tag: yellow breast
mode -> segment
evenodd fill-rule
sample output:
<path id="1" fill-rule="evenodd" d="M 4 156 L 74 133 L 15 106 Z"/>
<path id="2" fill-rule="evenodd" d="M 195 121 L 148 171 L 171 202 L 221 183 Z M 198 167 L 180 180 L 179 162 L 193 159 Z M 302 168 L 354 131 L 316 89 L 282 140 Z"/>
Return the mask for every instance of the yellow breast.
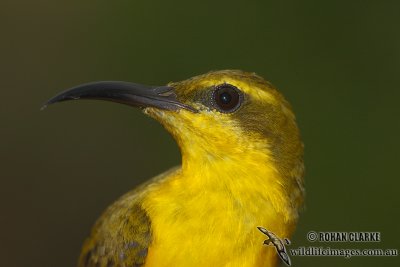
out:
<path id="1" fill-rule="evenodd" d="M 297 219 L 297 211 L 292 210 L 290 199 L 285 195 L 287 191 L 270 162 L 267 155 L 254 150 L 236 157 L 222 158 L 193 159 L 159 183 L 152 185 L 148 190 L 143 202 L 143 206 L 148 213 L 152 224 L 152 233 L 153 239 L 146 262 L 146 266 L 275 266 L 276 253 L 274 248 L 263 246 L 264 236 L 258 231 L 257 226 L 262 226 L 282 237 L 288 237 L 292 232 L 294 223 Z"/>

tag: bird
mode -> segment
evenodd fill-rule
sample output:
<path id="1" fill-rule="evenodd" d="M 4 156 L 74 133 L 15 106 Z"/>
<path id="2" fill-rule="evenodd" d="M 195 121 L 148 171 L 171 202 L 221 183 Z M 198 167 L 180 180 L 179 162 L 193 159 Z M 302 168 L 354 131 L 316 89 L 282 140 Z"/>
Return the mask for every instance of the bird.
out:
<path id="1" fill-rule="evenodd" d="M 59 102 L 82 99 L 95 99 L 115 102 L 139 108 L 147 115 L 159 122 L 172 136 L 179 147 L 182 157 L 181 164 L 149 180 L 128 192 L 106 209 L 94 225 L 88 238 L 84 241 L 77 267 L 181 266 L 278 266 L 279 259 L 273 247 L 263 246 L 264 236 L 256 227 L 265 227 L 279 237 L 289 237 L 294 233 L 300 213 L 304 205 L 304 147 L 294 113 L 289 103 L 273 85 L 255 73 L 238 70 L 217 70 L 176 82 L 171 82 L 164 86 L 152 86 L 120 81 L 104 81 L 82 84 L 64 91 L 47 101 L 43 107 Z"/>

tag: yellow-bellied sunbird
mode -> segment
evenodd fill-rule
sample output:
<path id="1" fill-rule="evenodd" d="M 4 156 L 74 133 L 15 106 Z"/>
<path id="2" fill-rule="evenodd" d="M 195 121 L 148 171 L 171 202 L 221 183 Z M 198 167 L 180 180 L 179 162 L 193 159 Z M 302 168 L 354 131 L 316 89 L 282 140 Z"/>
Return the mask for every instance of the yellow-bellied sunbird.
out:
<path id="1" fill-rule="evenodd" d="M 303 201 L 303 147 L 293 113 L 289 104 L 271 84 L 255 74 L 236 70 L 222 70 L 208 73 L 179 82 L 173 82 L 165 86 L 146 86 L 128 82 L 106 81 L 83 84 L 63 92 L 48 101 L 46 105 L 66 100 L 85 99 L 96 99 L 112 101 L 142 108 L 143 112 L 161 123 L 178 143 L 182 156 L 182 164 L 152 179 L 123 196 L 106 210 L 94 226 L 90 236 L 84 243 L 78 267 L 100 266 L 114 267 L 122 266 L 276 266 L 278 262 L 274 247 L 263 246 L 264 236 L 256 227 L 265 227 L 280 237 L 289 237 L 294 230 Z"/>

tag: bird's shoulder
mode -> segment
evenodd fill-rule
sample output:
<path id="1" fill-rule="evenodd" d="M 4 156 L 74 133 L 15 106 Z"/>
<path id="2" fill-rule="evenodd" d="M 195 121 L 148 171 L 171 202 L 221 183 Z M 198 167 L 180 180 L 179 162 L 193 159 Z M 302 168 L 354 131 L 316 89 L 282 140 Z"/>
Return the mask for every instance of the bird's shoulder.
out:
<path id="1" fill-rule="evenodd" d="M 151 221 L 146 211 L 142 206 L 142 200 L 145 192 L 155 184 L 160 183 L 170 175 L 179 170 L 179 167 L 175 167 L 153 178 L 123 196 L 113 204 L 109 206 L 93 227 L 90 237 L 84 243 L 79 260 L 78 267 L 101 267 L 105 266 L 109 267 L 126 266 L 142 266 L 146 260 L 148 249 L 152 240 L 151 225 Z"/>

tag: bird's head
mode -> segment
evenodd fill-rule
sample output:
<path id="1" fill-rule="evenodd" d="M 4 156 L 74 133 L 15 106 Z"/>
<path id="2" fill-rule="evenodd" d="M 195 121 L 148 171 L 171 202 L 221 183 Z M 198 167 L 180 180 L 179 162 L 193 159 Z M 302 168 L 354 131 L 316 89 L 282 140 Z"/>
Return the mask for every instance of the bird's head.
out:
<path id="1" fill-rule="evenodd" d="M 48 101 L 46 105 L 61 101 L 77 99 L 96 99 L 107 100 L 140 107 L 147 114 L 159 121 L 171 133 L 178 143 L 182 152 L 183 164 L 190 159 L 198 163 L 227 161 L 231 160 L 244 161 L 251 156 L 255 168 L 266 161 L 272 164 L 276 171 L 289 180 L 300 182 L 303 172 L 303 147 L 293 113 L 289 104 L 283 97 L 272 85 L 256 74 L 234 70 L 222 70 L 208 73 L 179 82 L 170 83 L 166 86 L 146 86 L 124 82 L 98 82 L 81 85 L 63 92 Z"/>

